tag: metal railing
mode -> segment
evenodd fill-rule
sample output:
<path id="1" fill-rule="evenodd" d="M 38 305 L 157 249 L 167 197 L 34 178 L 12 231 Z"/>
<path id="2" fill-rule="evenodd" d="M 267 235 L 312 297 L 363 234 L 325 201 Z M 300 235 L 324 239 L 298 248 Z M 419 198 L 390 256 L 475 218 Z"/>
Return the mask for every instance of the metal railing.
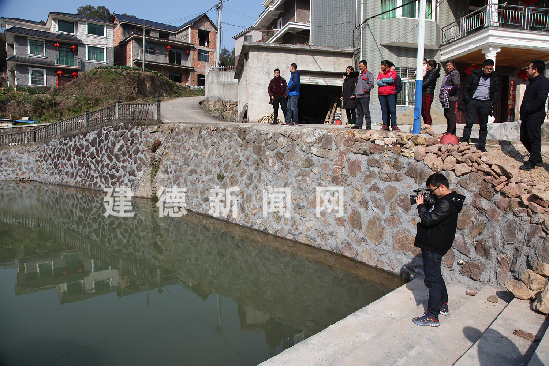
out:
<path id="1" fill-rule="evenodd" d="M 498 27 L 512 29 L 528 30 L 545 31 L 549 31 L 549 9 L 522 6 L 500 4 L 498 5 L 489 5 L 485 6 L 447 26 L 442 29 L 442 46 L 462 38 L 481 29 L 488 27 Z"/>
<path id="2" fill-rule="evenodd" d="M 113 105 L 91 112 L 86 112 L 81 115 L 62 120 L 43 126 L 33 128 L 23 131 L 0 133 L 0 147 L 30 144 L 46 140 L 60 137 L 69 133 L 78 131 L 88 127 L 99 126 L 112 121 L 127 120 L 142 122 L 143 121 L 160 121 L 160 99 L 153 103 L 125 103 L 117 102 Z"/>
<path id="3" fill-rule="evenodd" d="M 61 56 L 56 56 L 56 59 L 55 64 L 58 65 L 63 65 L 72 67 L 74 66 L 81 67 L 81 58 L 72 56 L 73 57 Z"/>

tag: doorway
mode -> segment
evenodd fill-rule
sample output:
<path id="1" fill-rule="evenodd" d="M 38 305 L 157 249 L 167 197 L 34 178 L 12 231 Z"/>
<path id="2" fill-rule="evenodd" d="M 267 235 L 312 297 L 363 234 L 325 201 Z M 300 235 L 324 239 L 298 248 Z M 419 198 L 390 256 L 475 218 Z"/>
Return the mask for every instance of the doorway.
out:
<path id="1" fill-rule="evenodd" d="M 328 112 L 335 102 L 338 101 L 341 95 L 342 87 L 340 86 L 301 84 L 300 87 L 300 95 L 298 103 L 299 122 L 303 124 L 324 124 L 324 121 Z M 338 107 L 342 104 L 338 103 Z"/>

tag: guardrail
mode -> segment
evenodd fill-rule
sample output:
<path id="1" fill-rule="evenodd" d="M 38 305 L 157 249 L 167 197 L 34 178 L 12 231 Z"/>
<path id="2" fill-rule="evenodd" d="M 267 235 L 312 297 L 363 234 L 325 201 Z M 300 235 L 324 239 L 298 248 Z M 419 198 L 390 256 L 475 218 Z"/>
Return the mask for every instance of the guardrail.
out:
<path id="1" fill-rule="evenodd" d="M 157 100 L 153 103 L 125 103 L 117 102 L 110 106 L 91 112 L 85 112 L 84 114 L 55 122 L 45 126 L 38 127 L 24 131 L 0 133 L 0 147 L 30 144 L 50 139 L 56 138 L 90 127 L 103 125 L 113 121 L 117 122 L 123 120 L 137 121 L 141 122 L 150 121 L 155 121 L 157 124 L 160 120 L 160 100 Z"/>
<path id="2" fill-rule="evenodd" d="M 485 6 L 447 26 L 442 29 L 442 45 L 445 45 L 486 27 L 496 27 L 525 30 L 549 31 L 549 9 L 521 6 L 500 4 L 498 5 L 489 5 Z"/>

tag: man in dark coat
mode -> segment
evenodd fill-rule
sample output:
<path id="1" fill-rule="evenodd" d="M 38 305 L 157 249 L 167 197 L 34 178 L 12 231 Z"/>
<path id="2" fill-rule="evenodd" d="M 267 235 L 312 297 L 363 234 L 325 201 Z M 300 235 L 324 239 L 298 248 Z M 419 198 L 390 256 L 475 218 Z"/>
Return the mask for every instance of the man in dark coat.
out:
<path id="1" fill-rule="evenodd" d="M 422 95 L 422 115 L 425 125 L 432 126 L 431 107 L 434 97 L 434 93 L 436 86 L 437 80 L 440 76 L 440 64 L 438 64 L 433 60 L 429 60 L 427 63 L 427 71 L 423 78 Z"/>
<path id="2" fill-rule="evenodd" d="M 357 72 L 354 72 L 354 68 L 352 66 L 348 66 L 346 70 L 346 76 L 344 80 L 343 85 L 341 97 L 342 102 L 342 108 L 346 110 L 348 125 L 354 126 L 356 123 L 356 99 L 354 96 L 354 91 L 356 86 L 358 74 Z"/>
<path id="3" fill-rule="evenodd" d="M 549 82 L 544 75 L 545 69 L 545 63 L 540 60 L 533 60 L 530 64 L 528 70 L 529 83 L 525 92 L 520 109 L 520 120 L 522 121 L 520 131 L 520 139 L 523 144 L 530 154 L 529 159 L 519 168 L 523 170 L 530 170 L 542 165 L 541 146 L 541 127 L 544 122 L 546 114 L 545 107 L 549 91 Z"/>
<path id="4" fill-rule="evenodd" d="M 287 84 L 284 78 L 280 76 L 280 71 L 278 68 L 274 70 L 274 78 L 270 82 L 268 87 L 268 91 L 270 98 L 270 104 L 272 104 L 274 109 L 274 116 L 272 124 L 278 124 L 278 113 L 279 103 L 283 112 L 284 118 L 286 118 L 287 108 Z"/>
<path id="5" fill-rule="evenodd" d="M 413 319 L 414 323 L 421 326 L 432 326 L 437 328 L 440 324 L 438 318 L 439 314 L 449 315 L 448 304 L 448 295 L 446 287 L 441 271 L 441 259 L 450 250 L 454 240 L 457 227 L 458 215 L 462 209 L 465 197 L 450 190 L 448 180 L 442 173 L 435 173 L 427 179 L 426 185 L 430 190 L 432 195 L 436 197 L 436 202 L 429 207 L 425 203 L 424 195 L 417 195 L 416 202 L 420 221 L 417 226 L 417 232 L 414 245 L 422 250 L 423 265 L 425 277 L 424 282 L 429 291 L 428 307 L 424 315 Z"/>
<path id="6" fill-rule="evenodd" d="M 447 121 L 447 129 L 446 134 L 456 134 L 456 114 L 458 95 L 458 91 L 460 87 L 460 75 L 456 68 L 455 62 L 451 60 L 446 63 L 445 71 L 447 72 L 442 82 L 440 93 L 440 99 L 442 106 L 444 109 L 444 115 Z"/>
<path id="7" fill-rule="evenodd" d="M 472 127 L 477 114 L 480 126 L 478 150 L 486 152 L 485 144 L 488 131 L 487 126 L 489 116 L 493 115 L 493 111 L 497 101 L 498 93 L 498 81 L 496 72 L 494 70 L 494 61 L 490 59 L 486 59 L 483 63 L 482 69 L 478 69 L 473 71 L 466 81 L 463 90 L 463 99 L 458 108 L 461 112 L 466 110 L 466 125 L 460 142 L 469 142 Z"/>
<path id="8" fill-rule="evenodd" d="M 370 101 L 370 93 L 374 86 L 374 78 L 372 73 L 368 71 L 366 60 L 361 60 L 359 63 L 360 74 L 357 81 L 354 93 L 351 97 L 355 97 L 357 101 L 357 120 L 355 126 L 351 127 L 353 129 L 362 129 L 364 119 L 366 122 L 366 129 L 371 129 L 371 116 L 369 107 Z"/>

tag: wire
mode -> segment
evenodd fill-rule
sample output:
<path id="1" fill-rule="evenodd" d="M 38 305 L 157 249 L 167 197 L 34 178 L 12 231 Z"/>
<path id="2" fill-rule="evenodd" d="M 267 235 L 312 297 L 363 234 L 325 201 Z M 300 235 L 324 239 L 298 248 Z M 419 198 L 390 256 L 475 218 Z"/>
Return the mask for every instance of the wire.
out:
<path id="1" fill-rule="evenodd" d="M 222 21 L 221 24 L 229 25 L 229 26 L 241 28 L 249 28 L 245 26 L 236 25 L 228 23 Z"/>
<path id="2" fill-rule="evenodd" d="M 393 43 L 398 41 L 403 38 L 411 32 L 415 30 L 419 25 L 419 22 L 409 30 L 405 31 L 403 35 L 401 35 L 397 38 L 390 42 L 388 43 Z M 436 6 L 431 11 L 428 15 L 432 15 L 435 10 L 438 9 L 439 6 L 447 0 L 439 0 L 441 1 L 437 1 Z"/>
<path id="3" fill-rule="evenodd" d="M 227 11 L 236 15 L 242 16 L 242 17 L 250 19 L 256 21 L 254 20 L 258 20 L 257 19 L 244 14 L 238 12 L 228 8 L 223 8 Z"/>

